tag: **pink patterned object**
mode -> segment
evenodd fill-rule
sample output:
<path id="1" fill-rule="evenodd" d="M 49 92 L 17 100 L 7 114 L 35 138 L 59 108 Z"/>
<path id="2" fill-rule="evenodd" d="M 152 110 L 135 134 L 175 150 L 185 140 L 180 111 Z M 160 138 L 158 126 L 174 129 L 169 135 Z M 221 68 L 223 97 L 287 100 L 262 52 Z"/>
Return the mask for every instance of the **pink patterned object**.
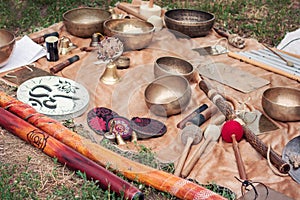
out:
<path id="1" fill-rule="evenodd" d="M 109 129 L 107 129 L 109 120 L 119 115 L 115 112 L 107 108 L 103 107 L 96 107 L 88 112 L 87 116 L 87 120 L 88 124 L 92 130 L 93 130 L 98 134 L 103 135 L 104 133 L 109 131 Z"/>

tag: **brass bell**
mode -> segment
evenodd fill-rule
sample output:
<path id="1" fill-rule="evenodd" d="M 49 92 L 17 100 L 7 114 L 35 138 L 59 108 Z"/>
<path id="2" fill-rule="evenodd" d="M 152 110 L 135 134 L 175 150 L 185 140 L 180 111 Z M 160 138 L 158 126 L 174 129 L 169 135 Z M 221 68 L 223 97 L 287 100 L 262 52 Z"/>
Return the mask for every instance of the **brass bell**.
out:
<path id="1" fill-rule="evenodd" d="M 116 83 L 120 80 L 120 78 L 117 71 L 117 65 L 113 62 L 109 62 L 106 66 L 106 68 L 100 79 L 103 83 L 108 85 L 112 85 Z"/>
<path id="2" fill-rule="evenodd" d="M 115 135 L 116 140 L 118 145 L 122 145 L 126 144 L 121 135 L 116 131 L 114 131 L 115 126 L 115 122 L 116 121 L 112 120 L 108 123 L 110 123 L 110 128 L 109 132 Z"/>
<path id="3" fill-rule="evenodd" d="M 135 131 L 133 131 L 132 134 L 131 138 L 131 142 L 134 142 L 132 143 L 137 142 L 137 135 Z"/>
<path id="4" fill-rule="evenodd" d="M 68 54 L 71 51 L 76 48 L 77 48 L 77 46 L 73 44 L 69 38 L 64 36 L 60 39 L 59 52 L 59 54 L 64 55 Z"/>
<path id="5" fill-rule="evenodd" d="M 101 37 L 103 37 L 101 33 L 93 33 L 91 40 L 90 47 L 98 47 L 100 40 L 101 42 Z"/>

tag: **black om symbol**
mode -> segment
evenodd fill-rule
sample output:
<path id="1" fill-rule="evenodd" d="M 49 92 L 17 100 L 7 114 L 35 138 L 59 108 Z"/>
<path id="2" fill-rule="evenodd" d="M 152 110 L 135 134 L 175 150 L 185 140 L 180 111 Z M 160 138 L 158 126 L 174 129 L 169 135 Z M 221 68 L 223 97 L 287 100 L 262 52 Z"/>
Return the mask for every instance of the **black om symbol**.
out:
<path id="1" fill-rule="evenodd" d="M 80 99 L 72 96 L 56 94 L 52 95 L 50 94 L 53 92 L 51 88 L 45 85 L 37 85 L 30 90 L 32 91 L 29 91 L 29 95 L 32 96 L 28 99 L 32 102 L 32 106 L 36 106 L 39 105 L 40 107 L 44 107 L 43 106 L 49 109 L 56 109 L 57 107 L 57 98 L 62 98 L 74 100 L 78 100 Z M 38 92 L 35 91 L 37 90 Z"/>

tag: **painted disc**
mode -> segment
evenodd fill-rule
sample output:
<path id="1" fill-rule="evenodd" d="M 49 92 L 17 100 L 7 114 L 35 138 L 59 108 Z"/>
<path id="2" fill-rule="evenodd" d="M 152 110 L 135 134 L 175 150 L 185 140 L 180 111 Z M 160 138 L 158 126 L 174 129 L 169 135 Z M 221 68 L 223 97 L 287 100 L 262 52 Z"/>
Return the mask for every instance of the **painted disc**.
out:
<path id="1" fill-rule="evenodd" d="M 283 150 L 282 156 L 283 160 L 287 162 L 290 166 L 289 175 L 298 183 L 300 183 L 300 136 L 298 136 L 294 138 L 287 143 Z"/>
<path id="2" fill-rule="evenodd" d="M 149 118 L 145 118 L 133 117 L 130 122 L 131 128 L 136 132 L 139 139 L 144 139 L 152 137 L 157 137 L 161 136 L 166 133 L 167 129 L 167 127 L 161 122 L 157 120 Z"/>
<path id="3" fill-rule="evenodd" d="M 110 109 L 105 107 L 96 107 L 89 111 L 87 115 L 87 122 L 91 129 L 95 131 L 98 134 L 102 135 L 107 132 L 110 130 L 108 128 L 107 130 L 109 120 L 113 118 L 114 117 L 118 116 L 118 114 Z"/>
<path id="4" fill-rule="evenodd" d="M 89 102 L 89 94 L 85 87 L 78 83 L 70 79 L 65 78 L 57 76 L 42 76 L 40 77 L 32 78 L 22 83 L 18 88 L 17 92 L 17 96 L 18 100 L 30 105 L 35 108 L 37 112 L 44 114 L 57 120 L 62 120 L 74 118 L 79 116 L 83 114 L 86 110 L 88 106 Z"/>
<path id="5" fill-rule="evenodd" d="M 112 132 L 119 134 L 122 138 L 126 140 L 131 138 L 132 132 L 132 128 L 130 127 L 130 123 L 128 119 L 124 117 L 119 116 L 111 119 L 110 120 L 108 124 L 107 129 L 110 130 L 110 127 L 112 123 L 112 119 L 114 122 L 114 126 L 112 130 Z"/>

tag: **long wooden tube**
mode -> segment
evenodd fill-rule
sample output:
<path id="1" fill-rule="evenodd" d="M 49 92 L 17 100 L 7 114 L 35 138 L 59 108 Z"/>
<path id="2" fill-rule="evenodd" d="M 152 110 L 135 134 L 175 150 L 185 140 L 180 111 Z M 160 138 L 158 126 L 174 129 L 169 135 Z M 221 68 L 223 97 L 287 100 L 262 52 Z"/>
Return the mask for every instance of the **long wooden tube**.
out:
<path id="1" fill-rule="evenodd" d="M 37 128 L 24 120 L 0 107 L 0 126 L 17 136 L 26 141 L 35 147 L 39 149 L 44 153 L 51 157 L 57 158 L 60 163 L 64 164 L 68 167 L 85 173 L 89 179 L 95 180 L 99 181 L 99 185 L 105 190 L 110 189 L 115 192 L 120 196 L 124 194 L 125 199 L 144 199 L 142 192 L 134 186 L 122 179 L 106 169 L 94 162 L 84 156 L 68 146 L 62 143 L 53 137 L 49 135 L 45 132 Z"/>
<path id="2" fill-rule="evenodd" d="M 227 121 L 228 120 L 236 119 L 237 117 L 234 111 L 230 105 L 226 101 L 224 97 L 211 87 L 209 83 L 208 84 L 205 80 L 201 80 L 199 83 L 199 87 L 204 91 L 209 98 L 219 109 L 225 116 Z M 268 147 L 244 124 L 242 124 L 244 132 L 244 135 L 246 139 L 252 146 L 258 152 L 264 157 L 267 158 Z M 290 168 L 289 164 L 287 163 L 283 160 L 281 158 L 275 151 L 271 149 L 270 154 L 270 160 L 273 165 L 282 173 L 286 174 L 289 172 Z"/>
<path id="3" fill-rule="evenodd" d="M 111 151 L 82 137 L 64 126 L 59 122 L 51 118 L 39 113 L 32 107 L 0 91 L 0 106 L 6 109 L 44 131 L 77 151 L 92 160 L 103 166 L 108 166 L 113 171 L 120 173 L 130 180 L 136 181 L 152 187 L 161 191 L 167 192 L 181 199 L 199 199 L 203 198 L 210 199 L 226 199 L 221 196 L 197 184 L 169 173 L 140 164 Z"/>

